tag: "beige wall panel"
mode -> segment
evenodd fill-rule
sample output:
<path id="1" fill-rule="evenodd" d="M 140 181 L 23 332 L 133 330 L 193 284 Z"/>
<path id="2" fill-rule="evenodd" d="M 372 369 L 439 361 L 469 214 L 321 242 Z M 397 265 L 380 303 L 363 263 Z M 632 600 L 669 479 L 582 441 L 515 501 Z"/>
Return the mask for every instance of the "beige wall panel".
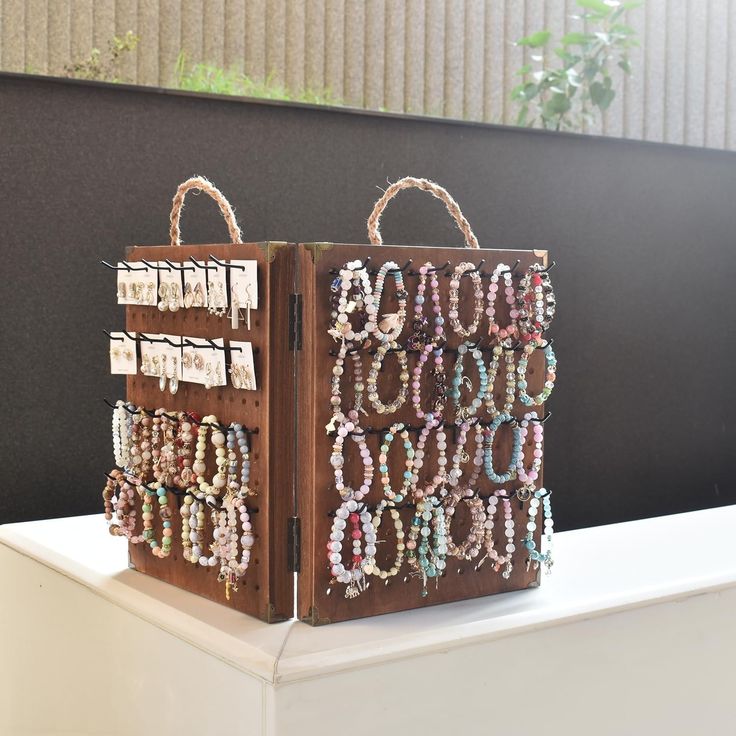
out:
<path id="1" fill-rule="evenodd" d="M 406 112 L 413 114 L 422 114 L 425 110 L 424 100 L 425 90 L 425 71 L 427 52 L 425 48 L 426 33 L 426 5 L 425 0 L 406 0 L 405 31 L 405 57 L 404 61 L 405 107 Z"/>
<path id="2" fill-rule="evenodd" d="M 505 67 L 505 3 L 494 0 L 487 0 L 484 26 L 485 32 L 484 120 L 493 123 L 501 123 L 516 119 L 516 112 L 508 102 L 509 109 L 505 121 L 505 99 L 508 94 L 504 86 Z"/>
<path id="3" fill-rule="evenodd" d="M 43 74 L 48 73 L 48 0 L 28 0 L 26 4 L 26 19 L 28 34 L 25 40 L 25 71 L 30 73 Z"/>
<path id="4" fill-rule="evenodd" d="M 385 0 L 365 0 L 365 44 L 364 67 L 364 80 L 365 86 L 364 103 L 368 109 L 380 109 L 384 107 L 385 72 Z"/>
<path id="5" fill-rule="evenodd" d="M 137 0 L 116 0 L 115 11 L 115 35 L 122 36 L 130 30 L 139 35 L 138 18 L 138 7 Z M 121 56 L 118 68 L 119 77 L 123 81 L 136 81 L 138 76 L 137 53 L 126 53 Z M 73 30 L 76 22 L 74 18 L 77 12 L 76 0 L 73 4 L 72 21 Z"/>
<path id="6" fill-rule="evenodd" d="M 325 59 L 325 0 L 306 0 L 305 6 L 306 16 L 305 61 L 305 87 L 318 92 L 324 89 Z"/>
<path id="7" fill-rule="evenodd" d="M 3 0 L 1 9 L 0 32 L 2 36 L 2 67 L 8 71 L 21 72 L 25 71 L 25 42 L 26 38 L 25 17 L 25 2 L 21 0 Z"/>
<path id="8" fill-rule="evenodd" d="M 176 76 L 176 68 L 182 46 L 182 25 L 181 4 L 180 0 L 159 0 L 159 52 L 160 56 L 159 63 L 159 83 L 164 86 L 172 84 Z M 191 63 L 192 59 L 190 57 L 186 62 Z"/>
<path id="9" fill-rule="evenodd" d="M 365 67 L 365 5 L 363 0 L 346 0 L 345 13 L 345 39 L 344 100 L 347 105 L 362 107 L 364 103 Z"/>
<path id="10" fill-rule="evenodd" d="M 344 98 L 344 39 L 345 17 L 345 0 L 326 0 L 325 11 L 325 26 L 324 83 L 327 90 L 335 97 L 339 99 Z"/>
<path id="11" fill-rule="evenodd" d="M 266 75 L 274 84 L 281 85 L 285 84 L 286 70 L 286 15 L 285 0 L 267 0 L 266 9 Z"/>
<path id="12" fill-rule="evenodd" d="M 707 74 L 705 95 L 706 101 L 704 118 L 705 130 L 705 146 L 723 148 L 726 144 L 726 124 L 727 102 L 729 90 L 727 84 L 729 45 L 728 33 L 729 5 L 728 0 L 711 0 L 708 10 L 707 65 Z"/>
<path id="13" fill-rule="evenodd" d="M 484 107 L 483 108 L 484 77 L 485 5 L 484 0 L 466 0 L 464 40 L 464 95 L 463 116 L 467 120 L 479 121 L 483 119 Z"/>
<path id="14" fill-rule="evenodd" d="M 225 0 L 206 0 L 203 9 L 203 60 L 210 64 L 221 68 L 225 67 L 224 54 L 225 20 Z"/>
<path id="15" fill-rule="evenodd" d="M 465 3 L 460 0 L 454 2 L 447 2 L 445 8 L 445 54 L 444 105 L 444 116 L 454 118 L 462 118 L 464 105 L 464 45 L 463 40 L 465 29 Z"/>
<path id="16" fill-rule="evenodd" d="M 160 48 L 159 44 L 160 34 L 159 22 L 161 17 L 160 13 L 159 0 L 139 0 L 138 9 L 138 32 L 140 39 L 137 50 L 138 60 L 138 84 L 155 85 L 159 83 Z M 172 75 L 173 67 L 165 70 L 167 74 Z"/>
<path id="17" fill-rule="evenodd" d="M 299 94 L 305 89 L 305 36 L 306 10 L 305 3 L 300 0 L 296 2 L 292 1 L 286 2 L 286 43 L 285 47 L 286 85 L 292 94 Z M 360 46 L 362 47 L 362 38 Z"/>
<path id="18" fill-rule="evenodd" d="M 678 9 L 671 8 L 667 14 L 665 31 L 666 35 L 666 69 L 664 94 L 666 109 L 664 138 L 666 142 L 682 142 L 684 138 L 687 91 L 686 71 L 688 62 L 686 57 L 687 41 L 687 7 L 682 3 Z M 652 0 L 661 4 L 667 0 Z M 658 29 L 651 29 L 654 33 L 659 33 Z"/>
<path id="19" fill-rule="evenodd" d="M 505 33 L 503 41 L 504 55 L 504 78 L 503 86 L 504 108 L 507 113 L 504 118 L 504 122 L 510 123 L 515 122 L 515 110 L 512 106 L 509 97 L 510 90 L 515 86 L 519 78 L 518 71 L 525 63 L 526 54 L 523 48 L 513 46 L 515 42 L 524 36 L 525 29 L 524 6 L 517 0 L 504 0 L 505 10 Z"/>
<path id="20" fill-rule="evenodd" d="M 54 0 L 53 5 L 49 5 L 48 28 L 48 59 L 49 75 L 64 76 L 64 66 L 70 63 L 71 55 L 71 4 L 70 0 Z M 3 0 L 3 7 L 7 1 L 7 0 Z"/>
<path id="21" fill-rule="evenodd" d="M 93 47 L 103 50 L 107 49 L 109 43 L 115 35 L 116 0 L 94 0 L 93 5 Z M 55 5 L 54 0 L 51 0 L 50 5 Z M 178 6 L 180 0 L 174 0 Z"/>
<path id="22" fill-rule="evenodd" d="M 92 0 L 74 0 L 71 21 L 71 46 L 72 56 L 75 60 L 88 58 L 94 45 L 93 31 L 94 19 L 93 3 Z M 130 79 L 135 79 L 135 76 L 131 76 Z"/>
<path id="23" fill-rule="evenodd" d="M 245 0 L 225 0 L 224 54 L 225 67 L 240 73 L 244 72 L 245 46 Z"/>
<path id="24" fill-rule="evenodd" d="M 628 14 L 627 19 L 628 24 L 636 30 L 640 46 L 631 49 L 629 53 L 632 69 L 632 74 L 625 79 L 622 92 L 624 97 L 624 136 L 631 138 L 639 138 L 643 137 L 645 98 L 645 55 L 643 47 L 646 42 L 646 15 L 641 8 Z"/>
<path id="25" fill-rule="evenodd" d="M 713 1 L 707 2 L 695 0 L 690 0 L 688 5 L 687 22 L 687 49 L 685 53 L 687 60 L 687 71 L 686 76 L 687 94 L 685 114 L 685 131 L 684 142 L 690 145 L 701 146 L 705 143 L 705 124 L 704 117 L 706 106 L 705 101 L 706 79 L 708 6 Z"/>
<path id="26" fill-rule="evenodd" d="M 649 140 L 660 141 L 664 140 L 665 117 L 666 61 L 666 51 L 665 34 L 667 10 L 665 0 L 652 0 L 639 10 L 646 13 L 645 79 L 644 137 Z"/>
<path id="27" fill-rule="evenodd" d="M 245 73 L 256 80 L 264 80 L 266 75 L 266 0 L 247 0 L 245 7 Z"/>
<path id="28" fill-rule="evenodd" d="M 729 46 L 729 54 L 726 62 L 727 66 L 727 82 L 728 96 L 726 106 L 727 113 L 726 118 L 726 147 L 731 150 L 736 150 L 736 50 L 734 46 L 736 42 L 736 4 L 733 0 L 729 0 L 729 9 L 728 32 L 730 41 Z"/>
<path id="29" fill-rule="evenodd" d="M 385 60 L 385 106 L 387 110 L 400 112 L 405 110 L 405 100 L 404 96 L 405 86 L 405 60 L 404 56 L 405 44 L 405 12 L 400 12 L 404 7 L 404 0 L 387 0 Z"/>
<path id="30" fill-rule="evenodd" d="M 425 58 L 424 81 L 424 112 L 429 115 L 442 116 L 444 109 L 444 73 L 445 25 L 444 0 L 425 0 Z"/>

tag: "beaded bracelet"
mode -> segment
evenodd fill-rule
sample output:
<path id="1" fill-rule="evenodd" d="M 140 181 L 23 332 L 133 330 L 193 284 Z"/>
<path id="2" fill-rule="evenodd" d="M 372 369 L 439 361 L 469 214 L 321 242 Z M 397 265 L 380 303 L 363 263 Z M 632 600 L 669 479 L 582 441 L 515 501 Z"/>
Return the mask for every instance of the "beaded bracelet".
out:
<path id="1" fill-rule="evenodd" d="M 463 343 L 458 347 L 453 379 L 448 393 L 456 409 L 456 423 L 459 423 L 477 414 L 478 410 L 482 406 L 488 390 L 488 375 L 484 360 L 482 351 L 468 343 Z M 463 367 L 465 354 L 469 351 L 475 361 L 479 375 L 479 387 L 469 406 L 461 406 L 460 399 L 461 395 L 460 386 L 465 386 L 472 392 L 472 383 L 469 376 L 463 376 Z"/>
<path id="2" fill-rule="evenodd" d="M 488 378 L 488 386 L 484 401 L 487 410 L 492 418 L 502 412 L 508 413 L 512 411 L 516 386 L 516 369 L 514 365 L 514 351 L 497 344 L 493 346 Z M 499 410 L 496 404 L 494 394 L 494 388 L 498 375 L 500 358 L 503 353 L 504 358 L 506 381 L 505 379 L 504 400 L 503 407 Z"/>
<path id="3" fill-rule="evenodd" d="M 173 538 L 173 531 L 171 527 L 171 510 L 168 504 L 168 496 L 166 487 L 156 481 L 152 486 L 143 486 L 144 495 L 142 508 L 143 530 L 143 538 L 149 545 L 153 554 L 161 559 L 170 555 Z M 155 539 L 153 525 L 153 508 L 155 504 L 159 510 L 159 517 L 162 522 L 163 528 L 161 544 Z"/>
<path id="4" fill-rule="evenodd" d="M 123 472 L 114 468 L 110 473 L 102 494 L 104 505 L 104 514 L 110 533 L 115 536 L 125 536 L 131 543 L 136 544 L 143 541 L 143 536 L 135 534 L 137 512 L 135 506 L 136 491 Z"/>
<path id="5" fill-rule="evenodd" d="M 515 479 L 517 475 L 517 469 L 522 448 L 521 428 L 514 418 L 510 414 L 502 412 L 492 419 L 490 424 L 486 431 L 485 461 L 484 466 L 487 477 L 496 484 L 503 484 Z M 513 431 L 513 446 L 510 460 L 506 471 L 502 473 L 496 473 L 493 463 L 493 444 L 498 428 L 503 424 L 509 424 Z"/>
<path id="6" fill-rule="evenodd" d="M 447 447 L 445 428 L 429 413 L 427 424 L 421 429 L 415 446 L 414 461 L 411 471 L 411 489 L 412 495 L 415 500 L 438 493 L 441 495 L 448 480 L 446 467 L 447 463 L 446 451 Z M 423 467 L 424 463 L 426 443 L 432 429 L 436 429 L 436 446 L 438 451 L 437 466 L 437 473 L 420 488 L 418 471 Z"/>
<path id="7" fill-rule="evenodd" d="M 192 424 L 182 411 L 179 416 L 179 434 L 176 441 L 178 446 L 177 457 L 177 464 L 180 471 L 178 477 L 175 477 L 175 483 L 179 488 L 184 489 L 188 488 L 191 484 L 194 478 L 194 473 L 192 467 L 192 450 L 193 444 Z"/>
<path id="8" fill-rule="evenodd" d="M 534 494 L 530 501 L 528 510 L 529 520 L 527 524 L 527 533 L 523 542 L 529 554 L 527 562 L 527 571 L 532 564 L 535 570 L 539 568 L 540 563 L 544 564 L 548 575 L 551 571 L 553 563 L 551 546 L 554 527 L 551 508 L 550 493 L 543 488 L 539 488 Z M 537 551 L 533 537 L 537 526 L 535 520 L 539 509 L 540 498 L 543 506 L 544 524 L 544 534 L 547 545 L 546 552 Z"/>
<path id="9" fill-rule="evenodd" d="M 375 564 L 376 542 L 377 538 L 370 512 L 364 509 L 358 513 L 358 505 L 354 498 L 343 502 L 336 512 L 327 546 L 327 554 L 333 580 L 346 585 L 345 597 L 349 599 L 354 598 L 367 588 L 365 568 L 371 569 Z M 342 561 L 342 545 L 348 521 L 352 524 L 351 538 L 353 551 L 351 567 L 346 567 Z M 365 537 L 365 549 L 361 549 L 361 540 Z"/>
<path id="10" fill-rule="evenodd" d="M 362 347 L 369 335 L 366 323 L 367 318 L 366 307 L 373 300 L 370 281 L 367 271 L 362 265 L 360 261 L 350 261 L 341 269 L 338 276 L 333 282 L 332 286 L 333 298 L 332 323 L 328 332 L 336 340 L 349 347 Z M 352 324 L 348 315 L 356 314 L 356 323 Z"/>
<path id="11" fill-rule="evenodd" d="M 124 402 L 118 399 L 112 413 L 112 425 L 113 453 L 116 466 L 124 468 L 127 463 L 123 453 L 123 430 L 125 419 L 125 413 Z"/>
<path id="12" fill-rule="evenodd" d="M 519 480 L 527 486 L 533 488 L 542 467 L 544 429 L 543 424 L 537 421 L 538 417 L 536 412 L 528 412 L 524 417 L 520 423 L 520 430 L 522 451 L 520 452 L 517 467 L 517 476 Z M 528 433 L 529 423 L 533 423 L 533 440 L 534 444 L 532 466 L 527 470 L 524 463 L 524 454 L 523 449 Z"/>
<path id="13" fill-rule="evenodd" d="M 152 428 L 152 420 L 150 416 L 145 415 L 141 417 L 140 428 L 140 453 L 141 461 L 139 467 L 139 478 L 144 481 L 148 479 L 151 471 L 153 454 L 152 456 L 151 434 Z"/>
<path id="14" fill-rule="evenodd" d="M 394 423 L 389 429 L 384 436 L 379 452 L 379 466 L 380 478 L 385 498 L 398 504 L 404 500 L 410 492 L 415 451 L 409 438 L 409 434 L 403 423 Z M 401 492 L 397 493 L 391 486 L 389 474 L 388 455 L 391 444 L 397 434 L 402 439 L 405 456 L 405 469 L 403 473 Z"/>
<path id="15" fill-rule="evenodd" d="M 484 296 L 481 278 L 475 265 L 471 263 L 464 262 L 455 267 L 450 282 L 448 320 L 454 332 L 464 338 L 472 336 L 478 329 L 484 310 Z M 475 300 L 473 321 L 466 327 L 461 324 L 459 317 L 459 292 L 461 278 L 465 273 L 469 273 L 473 287 Z"/>
<path id="16" fill-rule="evenodd" d="M 368 398 L 376 412 L 380 414 L 390 414 L 395 412 L 403 406 L 407 399 L 409 375 L 406 351 L 400 348 L 395 341 L 390 340 L 382 343 L 377 349 L 368 373 L 367 386 Z M 384 404 L 378 396 L 377 379 L 385 356 L 389 350 L 396 354 L 400 370 L 399 377 L 400 385 L 398 395 L 389 404 Z"/>
<path id="17" fill-rule="evenodd" d="M 514 529 L 513 515 L 510 500 L 506 498 L 503 499 L 504 519 L 504 531 L 506 538 L 506 554 L 502 556 L 495 548 L 494 521 L 500 497 L 494 495 L 489 498 L 487 513 L 487 519 L 485 523 L 486 533 L 484 540 L 484 545 L 486 553 L 477 565 L 478 570 L 486 559 L 490 559 L 496 572 L 500 571 L 501 567 L 506 565 L 502 575 L 505 579 L 509 578 L 513 569 L 512 558 L 515 548 L 514 538 L 515 534 Z"/>
<path id="18" fill-rule="evenodd" d="M 527 391 L 527 381 L 526 376 L 529 357 L 538 346 L 536 339 L 525 345 L 517 367 L 517 384 L 520 401 L 527 406 L 543 404 L 549 397 L 554 387 L 557 361 L 552 347 L 549 343 L 543 348 L 545 359 L 546 372 L 544 385 L 541 392 L 535 396 L 530 396 Z"/>
<path id="19" fill-rule="evenodd" d="M 465 420 L 459 427 L 459 432 L 457 441 L 455 447 L 455 451 L 452 458 L 452 466 L 447 475 L 447 479 L 448 485 L 452 488 L 456 488 L 462 475 L 461 464 L 469 462 L 469 455 L 465 450 L 465 446 L 467 438 L 467 434 L 470 425 Z"/>
<path id="20" fill-rule="evenodd" d="M 346 356 L 348 352 L 348 346 L 345 344 L 340 347 L 332 370 L 330 403 L 332 416 L 325 428 L 328 433 L 335 430 L 336 425 L 344 421 L 345 417 L 342 408 L 342 402 L 341 381 L 345 371 L 344 366 Z M 359 353 L 351 351 L 351 357 L 353 361 L 353 385 L 354 391 L 353 412 L 356 418 L 359 412 L 366 413 L 362 406 L 364 389 L 362 367 L 362 360 Z M 352 416 L 349 411 L 348 415 Z"/>
<path id="21" fill-rule="evenodd" d="M 335 486 L 344 501 L 354 500 L 359 502 L 368 493 L 372 484 L 374 470 L 372 458 L 364 436 L 353 421 L 348 419 L 338 428 L 330 460 L 334 472 Z M 364 477 L 361 486 L 356 489 L 345 485 L 343 470 L 345 464 L 344 451 L 344 441 L 349 436 L 358 446 L 362 461 Z"/>
<path id="22" fill-rule="evenodd" d="M 215 448 L 217 470 L 210 484 L 204 476 L 206 465 L 204 461 L 206 452 L 206 441 L 208 425 L 217 425 L 217 417 L 209 415 L 203 418 L 198 430 L 195 458 L 193 469 L 197 476 L 199 491 L 196 495 L 200 500 L 205 499 L 212 507 L 214 503 L 214 497 L 220 494 L 226 485 L 226 467 L 227 461 L 225 448 L 226 438 L 222 431 L 216 427 L 212 429 L 211 441 Z"/>
<path id="23" fill-rule="evenodd" d="M 390 500 L 383 500 L 378 506 L 375 511 L 372 523 L 377 536 L 379 531 L 384 511 L 388 509 L 394 525 L 396 544 L 396 556 L 391 566 L 386 570 L 382 570 L 375 561 L 364 566 L 364 571 L 367 575 L 372 574 L 387 582 L 389 577 L 397 575 L 403 564 L 405 550 L 403 525 L 398 511 Z"/>
<path id="24" fill-rule="evenodd" d="M 412 350 L 420 350 L 412 374 L 412 383 L 411 400 L 418 419 L 425 419 L 425 413 L 421 406 L 421 376 L 424 365 L 429 359 L 430 354 L 434 353 L 432 373 L 433 385 L 432 412 L 437 416 L 441 416 L 446 402 L 446 376 L 442 358 L 444 345 L 446 338 L 440 302 L 439 283 L 433 265 L 428 262 L 419 268 L 420 279 L 415 300 L 415 315 L 413 325 L 414 332 L 407 342 L 407 347 Z M 433 269 L 430 278 L 432 307 L 434 314 L 434 328 L 431 334 L 427 331 L 428 321 L 423 314 L 423 305 L 425 301 L 427 275 L 429 268 Z"/>
<path id="25" fill-rule="evenodd" d="M 517 300 L 518 308 L 518 323 L 520 335 L 524 342 L 540 339 L 543 332 L 548 329 L 556 310 L 555 296 L 552 287 L 549 275 L 540 263 L 534 263 L 527 270 L 520 283 Z"/>
<path id="26" fill-rule="evenodd" d="M 182 519 L 182 545 L 184 549 L 183 554 L 184 558 L 193 564 L 197 564 L 202 567 L 214 567 L 220 562 L 213 545 L 210 549 L 212 555 L 208 556 L 204 547 L 206 517 L 202 500 L 191 495 L 187 495 L 181 509 Z M 184 534 L 185 527 L 189 529 L 189 543 L 185 543 Z M 185 526 L 185 509 L 188 505 L 189 512 Z M 192 525 L 192 516 L 195 521 Z"/>
<path id="27" fill-rule="evenodd" d="M 407 562 L 422 578 L 422 587 L 421 596 L 426 597 L 428 593 L 426 588 L 427 578 L 439 578 L 446 566 L 447 544 L 445 525 L 445 515 L 440 499 L 435 496 L 428 496 L 417 502 L 414 516 L 412 518 L 406 546 L 407 550 Z M 430 534 L 432 539 L 430 543 Z"/>
<path id="28" fill-rule="evenodd" d="M 509 338 L 517 337 L 519 331 L 517 322 L 519 314 L 517 309 L 516 294 L 510 268 L 505 264 L 498 264 L 491 275 L 487 297 L 488 303 L 486 313 L 489 318 L 488 336 L 497 338 L 500 342 L 504 342 Z M 501 327 L 495 319 L 496 309 L 499 287 L 499 280 L 503 276 L 505 301 L 509 306 L 510 323 L 505 327 Z"/>
<path id="29" fill-rule="evenodd" d="M 365 297 L 365 309 L 369 317 L 365 328 L 383 343 L 396 341 L 401 333 L 405 324 L 407 300 L 408 296 L 404 286 L 403 274 L 396 263 L 388 260 L 379 270 L 376 276 L 375 287 L 372 294 Z M 380 308 L 380 303 L 386 277 L 389 273 L 393 276 L 399 306 L 396 313 L 383 314 L 381 322 L 377 321 Z"/>
<path id="30" fill-rule="evenodd" d="M 487 517 L 483 500 L 477 497 L 473 489 L 469 487 L 452 489 L 443 502 L 446 521 L 447 553 L 459 559 L 469 560 L 477 557 L 483 545 L 486 534 L 485 524 Z M 451 524 L 455 514 L 456 508 L 460 501 L 464 502 L 470 510 L 471 518 L 471 527 L 464 541 L 458 544 L 451 538 Z"/>

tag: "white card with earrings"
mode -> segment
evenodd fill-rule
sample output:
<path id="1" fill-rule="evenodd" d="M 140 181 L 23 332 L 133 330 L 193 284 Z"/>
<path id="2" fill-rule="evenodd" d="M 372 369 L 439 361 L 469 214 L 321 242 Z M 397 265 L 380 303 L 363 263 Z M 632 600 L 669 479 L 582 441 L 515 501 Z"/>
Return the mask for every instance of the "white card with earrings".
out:
<path id="1" fill-rule="evenodd" d="M 208 310 L 211 314 L 221 317 L 225 316 L 228 310 L 228 300 L 226 267 L 218 265 L 214 262 L 208 262 L 207 275 L 207 298 Z"/>
<path id="2" fill-rule="evenodd" d="M 167 311 L 176 312 L 180 308 L 184 306 L 183 298 L 182 273 L 180 270 L 173 268 L 164 262 L 159 261 L 157 264 L 159 267 L 158 272 L 159 276 L 158 299 L 158 309 L 163 312 Z"/>
<path id="3" fill-rule="evenodd" d="M 250 311 L 258 308 L 258 294 L 257 261 L 253 260 L 230 260 L 230 315 L 233 329 L 237 329 L 240 323 L 244 323 L 247 329 L 251 328 Z"/>
<path id="4" fill-rule="evenodd" d="M 249 342 L 229 341 L 231 365 L 229 370 L 230 376 L 230 383 L 235 389 L 253 390 L 257 389 L 252 343 Z"/>
<path id="5" fill-rule="evenodd" d="M 175 345 L 172 345 L 166 342 L 158 343 L 160 364 L 159 367 L 159 387 L 161 391 L 168 390 L 172 395 L 177 392 L 180 380 L 182 380 L 182 339 L 175 335 L 162 334 L 157 337 L 165 340 L 167 339 Z"/>
<path id="6" fill-rule="evenodd" d="M 208 306 L 207 293 L 207 270 L 196 267 L 192 264 L 187 264 L 183 272 L 184 278 L 183 304 L 186 309 L 193 308 L 205 308 Z"/>
<path id="7" fill-rule="evenodd" d="M 117 262 L 117 303 L 122 305 L 127 304 L 134 304 L 135 302 L 132 297 L 133 289 L 133 278 L 135 273 L 129 269 L 123 262 Z"/>
<path id="8" fill-rule="evenodd" d="M 111 374 L 118 375 L 135 375 L 137 372 L 137 363 L 136 340 L 131 339 L 121 332 L 111 332 L 110 347 L 110 356 Z M 130 333 L 131 337 L 135 338 L 135 333 Z"/>
<path id="9" fill-rule="evenodd" d="M 154 269 L 136 262 L 134 267 L 139 270 L 133 271 L 133 298 L 135 304 L 153 306 L 157 305 L 158 272 Z"/>
<path id="10" fill-rule="evenodd" d="M 141 337 L 140 341 L 141 361 L 141 373 L 146 376 L 159 377 L 160 375 L 161 357 L 161 347 L 164 343 L 154 342 L 161 336 L 153 333 L 146 333 L 146 337 L 151 338 L 151 342 Z"/>
<path id="11" fill-rule="evenodd" d="M 204 385 L 207 388 L 226 384 L 225 375 L 225 350 L 213 348 L 207 340 L 200 338 L 183 337 L 183 381 Z M 221 337 L 212 341 L 215 345 L 224 346 L 224 341 Z"/>

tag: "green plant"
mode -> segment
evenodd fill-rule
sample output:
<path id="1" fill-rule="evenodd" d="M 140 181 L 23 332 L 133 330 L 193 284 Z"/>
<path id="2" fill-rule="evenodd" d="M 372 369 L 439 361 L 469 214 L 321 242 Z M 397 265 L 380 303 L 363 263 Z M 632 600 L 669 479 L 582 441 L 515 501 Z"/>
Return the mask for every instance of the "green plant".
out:
<path id="1" fill-rule="evenodd" d="M 582 130 L 586 124 L 595 123 L 597 116 L 603 117 L 613 101 L 616 93 L 611 72 L 616 66 L 626 75 L 632 74 L 628 53 L 630 48 L 638 45 L 635 30 L 625 24 L 627 12 L 643 3 L 612 0 L 575 0 L 583 12 L 573 18 L 583 22 L 583 30 L 569 33 L 562 37 L 553 52 L 559 61 L 555 68 L 536 67 L 532 64 L 524 65 L 519 71 L 523 81 L 511 91 L 511 99 L 519 104 L 518 125 L 532 127 L 537 126 L 554 130 Z M 551 31 L 543 30 L 516 41 L 516 45 L 532 49 L 546 48 L 552 39 Z M 543 63 L 543 56 L 532 54 L 532 62 Z"/>
<path id="2" fill-rule="evenodd" d="M 132 31 L 128 31 L 122 36 L 114 36 L 108 43 L 107 53 L 103 54 L 99 49 L 93 48 L 90 54 L 87 58 L 64 67 L 67 77 L 112 82 L 131 81 L 120 78 L 120 65 L 124 57 L 135 50 L 140 40 Z"/>
<path id="3" fill-rule="evenodd" d="M 210 64 L 200 63 L 188 66 L 185 55 L 182 51 L 177 58 L 173 86 L 179 89 L 197 92 L 242 96 L 265 99 L 290 100 L 313 104 L 330 105 L 341 105 L 341 101 L 331 95 L 329 90 L 318 91 L 308 90 L 295 94 L 273 80 L 271 75 L 263 81 L 258 81 L 233 69 L 224 69 Z"/>

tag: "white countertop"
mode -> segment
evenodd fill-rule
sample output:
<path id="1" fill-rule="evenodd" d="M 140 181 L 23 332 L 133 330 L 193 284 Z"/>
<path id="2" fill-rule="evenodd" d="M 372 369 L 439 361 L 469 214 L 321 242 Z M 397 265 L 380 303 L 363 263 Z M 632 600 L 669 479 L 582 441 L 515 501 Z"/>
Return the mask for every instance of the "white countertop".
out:
<path id="1" fill-rule="evenodd" d="M 23 523 L 0 526 L 0 543 L 53 569 L 156 626 L 243 671 L 276 685 L 404 657 L 458 647 L 627 609 L 736 586 L 736 556 L 734 552 L 736 506 L 715 509 L 556 534 L 554 544 L 555 565 L 551 577 L 543 574 L 540 588 L 314 628 L 297 621 L 269 625 L 136 572 L 127 568 L 127 548 L 123 540 L 108 535 L 102 515 Z"/>

